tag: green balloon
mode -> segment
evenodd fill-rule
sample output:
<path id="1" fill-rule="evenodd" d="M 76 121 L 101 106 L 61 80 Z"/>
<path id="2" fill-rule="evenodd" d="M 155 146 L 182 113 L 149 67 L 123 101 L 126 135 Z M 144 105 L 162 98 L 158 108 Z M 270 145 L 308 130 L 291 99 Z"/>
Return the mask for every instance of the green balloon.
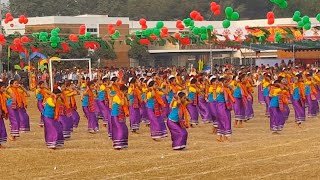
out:
<path id="1" fill-rule="evenodd" d="M 137 30 L 135 34 L 137 35 L 141 35 L 142 34 L 141 31 Z"/>
<path id="2" fill-rule="evenodd" d="M 57 36 L 51 36 L 50 39 L 51 44 L 52 43 L 56 43 L 60 41 L 59 40 Z"/>
<path id="3" fill-rule="evenodd" d="M 116 38 L 118 37 L 114 34 L 110 37 L 114 40 L 118 39 Z"/>
<path id="4" fill-rule="evenodd" d="M 319 22 L 320 20 L 320 12 L 319 14 L 317 14 L 316 18 Z"/>
<path id="5" fill-rule="evenodd" d="M 208 38 L 207 34 L 201 34 L 201 39 L 203 40 L 207 40 Z"/>
<path id="6" fill-rule="evenodd" d="M 194 27 L 193 30 L 193 34 L 197 35 L 200 34 L 200 28 L 196 27 Z"/>
<path id="7" fill-rule="evenodd" d="M 210 30 L 212 32 L 214 28 L 212 25 L 208 25 L 210 26 L 207 26 L 207 30 Z"/>
<path id="8" fill-rule="evenodd" d="M 311 28 L 311 23 L 307 23 L 303 26 L 305 30 L 310 30 Z"/>
<path id="9" fill-rule="evenodd" d="M 91 32 L 87 32 L 85 35 L 85 36 L 90 37 L 91 36 Z"/>
<path id="10" fill-rule="evenodd" d="M 156 28 L 159 29 L 160 29 L 164 27 L 164 22 L 160 21 L 158 23 L 157 21 Z"/>
<path id="11" fill-rule="evenodd" d="M 149 28 L 147 29 L 146 30 L 146 34 L 145 35 L 149 37 L 153 32 L 153 30 Z"/>
<path id="12" fill-rule="evenodd" d="M 281 8 L 284 9 L 288 7 L 288 5 L 287 1 L 285 1 L 279 4 L 280 9 Z"/>
<path id="13" fill-rule="evenodd" d="M 200 29 L 201 34 L 207 33 L 207 28 L 204 26 L 203 25 Z"/>
<path id="14" fill-rule="evenodd" d="M 302 20 L 304 24 L 309 23 L 310 23 L 310 18 L 308 16 L 304 16 L 302 19 Z"/>
<path id="15" fill-rule="evenodd" d="M 239 20 L 240 16 L 238 12 L 233 12 L 231 16 L 231 20 L 235 20 L 233 21 Z"/>
<path id="16" fill-rule="evenodd" d="M 53 42 L 52 44 L 51 42 L 51 47 L 53 48 L 57 48 L 58 44 L 58 43 Z"/>
<path id="17" fill-rule="evenodd" d="M 60 28 L 58 27 L 54 29 L 55 31 L 59 33 L 60 32 Z"/>
<path id="18" fill-rule="evenodd" d="M 51 31 L 51 36 L 58 36 L 58 32 L 54 30 Z"/>
<path id="19" fill-rule="evenodd" d="M 301 17 L 301 12 L 299 11 L 295 11 L 294 13 L 294 17 L 295 16 Z"/>
<path id="20" fill-rule="evenodd" d="M 47 41 L 47 37 L 43 36 L 41 36 L 40 39 L 42 42 L 46 42 Z"/>
<path id="21" fill-rule="evenodd" d="M 158 37 L 159 37 L 161 33 L 160 29 L 155 28 L 153 31 L 153 34 L 157 36 Z"/>
<path id="22" fill-rule="evenodd" d="M 231 16 L 234 11 L 233 8 L 229 7 L 228 6 L 225 10 L 225 14 L 228 15 L 230 15 Z"/>
<path id="23" fill-rule="evenodd" d="M 190 27 L 194 26 L 194 21 L 192 19 L 189 24 Z"/>
<path id="24" fill-rule="evenodd" d="M 298 23 L 298 27 L 302 28 L 304 26 L 304 22 L 303 21 L 299 21 Z"/>
<path id="25" fill-rule="evenodd" d="M 301 21 L 301 17 L 296 15 L 293 16 L 293 21 L 297 22 Z"/>
<path id="26" fill-rule="evenodd" d="M 229 20 L 227 19 L 226 18 L 223 22 L 223 27 L 225 28 L 229 28 L 231 24 Z"/>

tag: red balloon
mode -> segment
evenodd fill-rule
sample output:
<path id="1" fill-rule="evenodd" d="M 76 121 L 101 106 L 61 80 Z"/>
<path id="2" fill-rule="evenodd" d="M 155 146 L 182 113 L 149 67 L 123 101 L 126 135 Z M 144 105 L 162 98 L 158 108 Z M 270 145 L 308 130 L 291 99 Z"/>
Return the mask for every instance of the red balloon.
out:
<path id="1" fill-rule="evenodd" d="M 120 20 L 119 19 L 116 23 L 116 26 L 121 26 L 122 25 L 122 21 Z"/>
<path id="2" fill-rule="evenodd" d="M 28 18 L 25 18 L 24 20 L 24 24 L 27 24 L 28 22 Z"/>
<path id="3" fill-rule="evenodd" d="M 24 19 L 20 18 L 19 18 L 18 22 L 21 24 L 25 23 L 24 22 Z"/>
<path id="4" fill-rule="evenodd" d="M 221 12 L 220 13 L 220 9 L 219 11 L 215 11 L 214 14 L 215 16 L 219 16 Z"/>
<path id="5" fill-rule="evenodd" d="M 177 20 L 176 24 L 181 24 L 182 22 L 182 20 Z"/>
<path id="6" fill-rule="evenodd" d="M 140 27 L 144 30 L 148 28 L 148 26 L 147 25 L 143 25 Z"/>
<path id="7" fill-rule="evenodd" d="M 6 23 L 4 24 L 6 24 L 10 23 L 9 22 L 6 18 L 4 22 Z"/>
<path id="8" fill-rule="evenodd" d="M 10 22 L 11 21 L 13 21 L 13 17 L 11 16 L 10 16 L 6 19 Z"/>
<path id="9" fill-rule="evenodd" d="M 160 34 L 161 39 L 162 38 L 168 37 L 166 36 L 168 35 L 162 32 Z"/>
<path id="10" fill-rule="evenodd" d="M 4 34 L 0 34 L 0 40 L 6 39 L 5 38 Z"/>
<path id="11" fill-rule="evenodd" d="M 19 45 L 20 43 L 21 42 L 19 38 L 15 38 L 14 41 L 13 41 L 15 45 Z"/>
<path id="12" fill-rule="evenodd" d="M 267 17 L 268 19 L 273 18 L 275 17 L 273 12 L 271 11 L 267 13 Z"/>
<path id="13" fill-rule="evenodd" d="M 149 39 L 141 39 L 139 40 L 140 44 L 145 45 L 149 45 L 151 43 Z"/>
<path id="14" fill-rule="evenodd" d="M 141 26 L 145 26 L 147 22 L 146 19 L 142 19 L 144 18 L 140 19 L 139 23 L 140 23 Z"/>
<path id="15" fill-rule="evenodd" d="M 211 6 L 216 6 L 217 5 L 216 2 L 211 2 L 210 6 L 213 7 Z"/>
<path id="16" fill-rule="evenodd" d="M 181 23 L 176 25 L 178 26 L 176 27 L 180 30 L 182 30 L 186 27 Z"/>
<path id="17" fill-rule="evenodd" d="M 14 24 L 10 24 L 10 27 L 14 27 Z"/>
<path id="18" fill-rule="evenodd" d="M 108 33 L 109 31 L 109 34 L 114 34 L 116 30 L 115 28 L 110 28 L 112 29 L 109 29 Z"/>
<path id="19" fill-rule="evenodd" d="M 191 43 L 189 38 L 181 38 L 180 41 L 182 45 L 189 45 Z"/>
<path id="20" fill-rule="evenodd" d="M 21 36 L 21 41 L 22 43 L 26 43 L 29 42 L 29 38 L 27 36 L 23 36 L 22 38 Z"/>
<path id="21" fill-rule="evenodd" d="M 86 31 L 86 26 L 85 25 L 81 25 L 79 29 L 79 33 L 80 35 L 84 35 Z"/>
<path id="22" fill-rule="evenodd" d="M 190 14 L 190 17 L 193 19 L 195 19 L 197 15 L 201 14 L 200 13 L 194 10 L 194 12 L 193 10 Z"/>
<path id="23" fill-rule="evenodd" d="M 167 27 L 163 27 L 162 30 L 162 31 L 164 34 L 168 34 L 168 28 Z"/>
<path id="24" fill-rule="evenodd" d="M 180 33 L 175 33 L 174 36 L 176 39 L 180 39 L 181 37 Z"/>
<path id="25" fill-rule="evenodd" d="M 276 19 L 271 18 L 269 19 L 268 20 L 268 24 L 270 25 L 274 24 L 275 20 Z"/>
<path id="26" fill-rule="evenodd" d="M 108 29 L 110 29 L 114 28 L 114 25 L 113 24 L 109 24 L 108 27 Z"/>
<path id="27" fill-rule="evenodd" d="M 157 36 L 156 36 L 153 34 L 151 34 L 150 37 L 151 39 L 156 40 L 157 40 Z"/>

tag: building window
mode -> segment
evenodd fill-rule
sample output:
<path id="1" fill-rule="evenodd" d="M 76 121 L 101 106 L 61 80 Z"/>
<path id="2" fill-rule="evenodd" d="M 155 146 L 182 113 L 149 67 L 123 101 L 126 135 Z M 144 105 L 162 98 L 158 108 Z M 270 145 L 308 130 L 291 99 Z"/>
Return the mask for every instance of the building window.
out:
<path id="1" fill-rule="evenodd" d="M 87 32 L 96 33 L 97 33 L 97 28 L 87 28 Z"/>

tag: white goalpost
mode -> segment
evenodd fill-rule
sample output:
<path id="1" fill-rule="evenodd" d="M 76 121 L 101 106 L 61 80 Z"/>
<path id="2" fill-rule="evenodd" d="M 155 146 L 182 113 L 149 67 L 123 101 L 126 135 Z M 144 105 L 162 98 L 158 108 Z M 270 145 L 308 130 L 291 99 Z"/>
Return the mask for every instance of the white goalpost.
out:
<path id="1" fill-rule="evenodd" d="M 52 68 L 52 64 L 53 62 L 68 61 L 88 61 L 89 73 L 89 77 L 91 81 L 92 79 L 92 75 L 91 64 L 91 60 L 90 58 L 76 59 L 62 59 L 50 58 L 49 61 L 48 67 L 49 71 L 50 81 L 50 87 L 51 91 L 53 91 L 53 87 L 54 83 L 53 78 L 54 80 Z"/>

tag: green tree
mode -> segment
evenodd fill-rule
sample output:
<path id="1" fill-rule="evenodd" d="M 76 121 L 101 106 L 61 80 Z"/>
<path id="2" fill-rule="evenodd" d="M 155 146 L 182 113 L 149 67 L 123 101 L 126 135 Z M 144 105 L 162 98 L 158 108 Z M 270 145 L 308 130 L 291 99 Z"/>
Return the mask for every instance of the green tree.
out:
<path id="1" fill-rule="evenodd" d="M 150 66 L 152 61 L 154 61 L 154 57 L 148 52 L 148 48 L 145 46 L 143 46 L 135 42 L 134 41 L 131 47 L 131 48 L 128 53 L 129 58 L 130 58 L 134 59 L 138 61 L 140 66 Z"/>

